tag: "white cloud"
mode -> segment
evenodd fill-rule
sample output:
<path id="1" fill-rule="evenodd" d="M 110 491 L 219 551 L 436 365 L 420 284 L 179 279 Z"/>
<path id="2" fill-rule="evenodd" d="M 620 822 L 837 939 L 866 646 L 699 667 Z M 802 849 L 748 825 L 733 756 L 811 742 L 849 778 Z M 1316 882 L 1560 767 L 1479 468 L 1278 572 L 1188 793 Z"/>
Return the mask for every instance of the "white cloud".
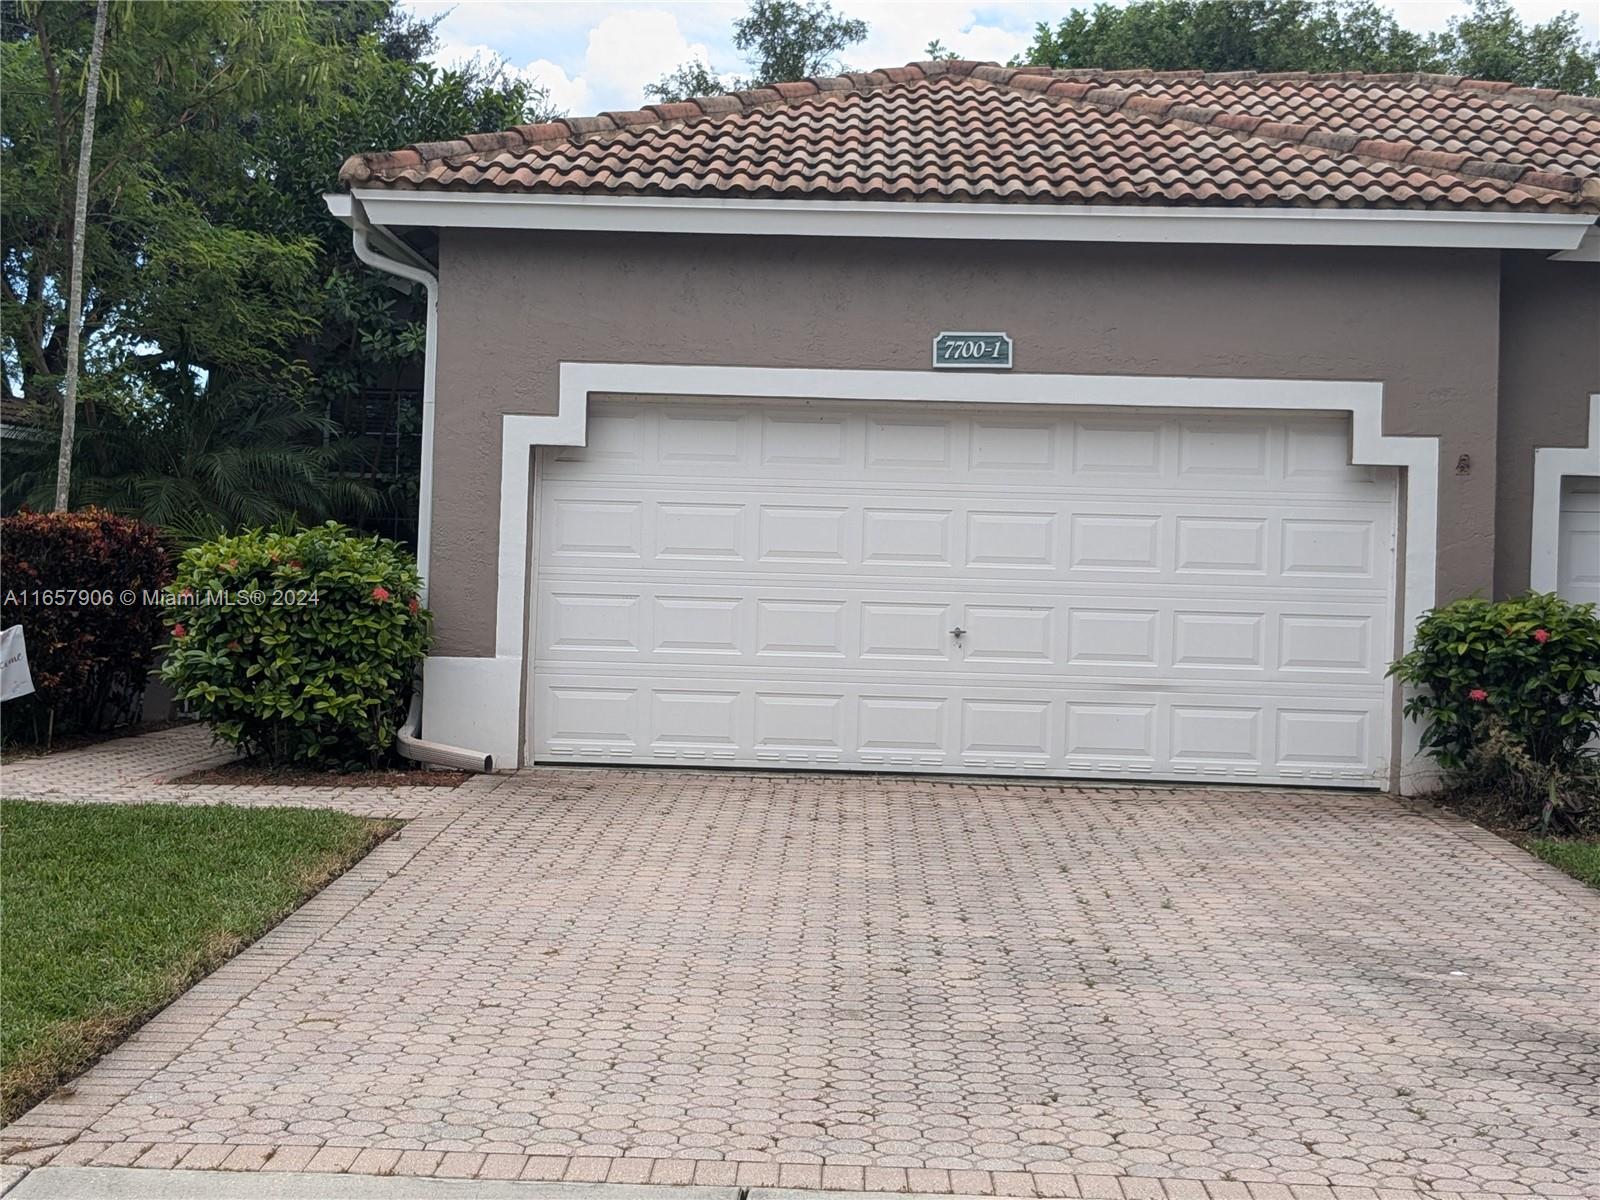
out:
<path id="1" fill-rule="evenodd" d="M 553 107 L 566 114 L 576 116 L 590 114 L 594 107 L 590 94 L 589 84 L 583 77 L 571 78 L 561 66 L 546 59 L 539 59 L 520 69 L 521 74 L 537 87 L 545 90 Z"/>
<path id="2" fill-rule="evenodd" d="M 608 106 L 635 107 L 644 100 L 643 88 L 691 57 L 709 62 L 712 53 L 704 43 L 691 43 L 682 32 L 675 14 L 659 9 L 636 9 L 610 15 L 601 20 L 590 32 L 580 76 Z"/>
<path id="3" fill-rule="evenodd" d="M 481 3 L 461 5 L 440 28 L 448 36 L 434 56 L 436 63 L 451 65 L 480 57 L 502 58 L 524 78 L 548 91 L 552 105 L 570 115 L 588 115 L 603 110 L 636 108 L 645 101 L 644 88 L 692 57 L 726 70 L 732 65 L 728 55 L 717 55 L 705 41 L 689 39 L 681 27 L 678 14 L 659 7 Z M 508 24 L 496 35 L 494 22 L 510 23 L 515 14 L 536 18 L 546 36 L 535 40 L 549 48 L 530 60 L 521 59 L 517 50 L 530 40 L 527 20 L 517 23 L 514 41 Z M 583 16 L 581 24 L 574 20 L 574 9 Z"/>
<path id="4" fill-rule="evenodd" d="M 925 47 L 934 39 L 965 58 L 1003 62 L 1024 51 L 1031 42 L 1036 21 L 1057 18 L 1065 11 L 1065 4 L 1016 3 L 1003 6 L 948 2 L 908 4 L 885 0 L 835 5 L 849 14 L 868 21 L 869 38 L 846 52 L 845 58 L 854 67 L 871 69 L 925 59 Z"/>

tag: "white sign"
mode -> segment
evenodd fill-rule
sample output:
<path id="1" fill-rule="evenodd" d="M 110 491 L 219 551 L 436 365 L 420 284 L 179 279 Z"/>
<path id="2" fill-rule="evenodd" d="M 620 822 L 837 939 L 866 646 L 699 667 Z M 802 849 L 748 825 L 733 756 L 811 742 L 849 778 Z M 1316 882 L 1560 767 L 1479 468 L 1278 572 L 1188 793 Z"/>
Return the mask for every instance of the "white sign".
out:
<path id="1" fill-rule="evenodd" d="M 34 686 L 31 678 L 22 625 L 17 625 L 0 631 L 0 702 L 34 693 Z"/>

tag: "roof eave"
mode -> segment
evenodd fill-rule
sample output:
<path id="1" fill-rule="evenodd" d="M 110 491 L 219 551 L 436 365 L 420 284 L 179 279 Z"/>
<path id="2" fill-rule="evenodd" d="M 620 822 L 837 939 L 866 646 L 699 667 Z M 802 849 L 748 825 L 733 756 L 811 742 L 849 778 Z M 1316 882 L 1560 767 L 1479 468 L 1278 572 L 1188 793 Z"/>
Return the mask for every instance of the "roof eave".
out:
<path id="1" fill-rule="evenodd" d="M 570 194 L 506 194 L 359 188 L 349 193 L 378 226 L 775 236 L 972 240 L 1526 249 L 1556 252 L 1575 249 L 1596 222 L 1595 214 L 1562 212 L 1319 208 L 1229 208 L 816 200 L 764 200 L 740 198 Z M 327 197 L 337 216 L 337 193 Z"/>

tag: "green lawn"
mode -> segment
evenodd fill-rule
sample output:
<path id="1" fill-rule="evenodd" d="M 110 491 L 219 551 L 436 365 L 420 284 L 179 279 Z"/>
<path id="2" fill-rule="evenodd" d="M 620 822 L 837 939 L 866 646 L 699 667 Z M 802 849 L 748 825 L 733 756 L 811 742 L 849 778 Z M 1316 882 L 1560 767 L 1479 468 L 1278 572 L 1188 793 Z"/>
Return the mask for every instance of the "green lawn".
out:
<path id="1" fill-rule="evenodd" d="M 1523 844 L 1532 853 L 1591 887 L 1600 889 L 1600 840 L 1588 839 L 1542 838 L 1529 838 Z"/>
<path id="2" fill-rule="evenodd" d="M 8 1120 L 83 1069 L 201 976 L 257 937 L 400 825 L 327 811 L 162 805 L 69 805 L 9 801 L 0 806 L 0 1120 Z"/>

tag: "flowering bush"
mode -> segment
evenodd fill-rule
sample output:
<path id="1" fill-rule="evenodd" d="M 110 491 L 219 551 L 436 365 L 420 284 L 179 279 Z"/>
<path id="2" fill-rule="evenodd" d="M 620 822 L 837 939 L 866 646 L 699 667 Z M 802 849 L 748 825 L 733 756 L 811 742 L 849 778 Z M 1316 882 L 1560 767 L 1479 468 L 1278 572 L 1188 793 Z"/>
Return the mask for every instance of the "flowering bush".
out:
<path id="1" fill-rule="evenodd" d="M 1458 773 L 1477 769 L 1512 774 L 1543 797 L 1546 823 L 1566 782 L 1592 773 L 1594 755 L 1589 745 L 1600 730 L 1600 620 L 1593 605 L 1570 603 L 1553 594 L 1531 594 L 1494 603 L 1479 599 L 1461 600 L 1429 612 L 1419 623 L 1414 648 L 1392 666 L 1391 673 L 1415 689 L 1404 706 L 1407 716 L 1426 720 L 1422 746 L 1446 768 Z"/>
<path id="2" fill-rule="evenodd" d="M 362 536 L 332 522 L 296 533 L 253 531 L 203 544 L 184 553 L 171 586 L 170 647 L 161 675 L 219 737 L 274 765 L 373 766 L 385 757 L 404 718 L 415 670 L 430 645 L 431 618 L 417 600 L 420 583 L 414 560 L 393 540 Z"/>
<path id="3" fill-rule="evenodd" d="M 156 528 L 136 520 L 91 508 L 76 512 L 20 514 L 0 519 L 0 572 L 5 582 L 0 627 L 22 624 L 36 696 L 9 701 L 5 709 L 8 740 L 33 727 L 33 717 L 43 717 L 39 740 L 47 740 L 50 732 L 93 731 L 126 723 L 136 715 L 161 632 L 161 607 L 146 602 L 171 578 L 171 560 Z"/>

